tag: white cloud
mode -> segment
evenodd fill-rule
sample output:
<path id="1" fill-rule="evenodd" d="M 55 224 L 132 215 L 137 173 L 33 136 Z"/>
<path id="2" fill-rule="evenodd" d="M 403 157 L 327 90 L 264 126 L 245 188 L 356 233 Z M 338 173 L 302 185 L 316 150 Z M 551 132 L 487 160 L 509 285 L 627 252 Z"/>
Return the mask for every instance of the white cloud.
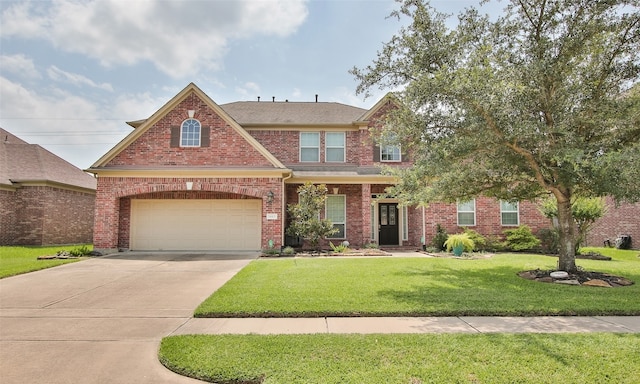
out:
<path id="1" fill-rule="evenodd" d="M 125 122 L 149 117 L 171 98 L 166 96 L 154 98 L 147 93 L 139 94 L 124 94 L 113 100 L 94 101 L 57 88 L 33 89 L 0 76 L 0 126 L 24 140 L 34 144 L 38 144 L 80 168 L 87 168 L 133 130 Z"/>
<path id="2" fill-rule="evenodd" d="M 39 73 L 31 59 L 22 54 L 18 54 L 14 55 L 0 55 L 0 67 L 2 72 L 6 72 L 15 74 L 24 78 L 31 79 L 37 79 L 41 78 L 41 74 Z"/>
<path id="3" fill-rule="evenodd" d="M 113 92 L 113 87 L 108 83 L 97 84 L 92 80 L 82 75 L 68 72 L 64 71 L 60 69 L 55 66 L 51 66 L 47 71 L 49 78 L 56 81 L 61 81 L 70 83 L 76 86 L 87 86 Z"/>
<path id="4" fill-rule="evenodd" d="M 241 86 L 237 86 L 235 89 L 236 93 L 237 93 L 244 97 L 251 97 L 251 98 L 259 96 L 261 91 L 260 87 L 257 83 L 253 82 L 246 82 Z"/>
<path id="5" fill-rule="evenodd" d="M 5 37 L 17 36 L 26 38 L 50 40 L 56 48 L 70 52 L 79 53 L 95 59 L 105 66 L 131 65 L 144 61 L 150 62 L 163 72 L 175 78 L 190 76 L 203 70 L 216 70 L 221 68 L 229 40 L 246 38 L 259 34 L 283 37 L 293 33 L 306 19 L 308 11 L 304 0 L 266 1 L 164 1 L 160 2 L 105 0 L 78 2 L 59 0 L 52 3 L 40 2 L 17 3 L 5 9 L 0 18 L 3 27 L 0 36 Z"/>

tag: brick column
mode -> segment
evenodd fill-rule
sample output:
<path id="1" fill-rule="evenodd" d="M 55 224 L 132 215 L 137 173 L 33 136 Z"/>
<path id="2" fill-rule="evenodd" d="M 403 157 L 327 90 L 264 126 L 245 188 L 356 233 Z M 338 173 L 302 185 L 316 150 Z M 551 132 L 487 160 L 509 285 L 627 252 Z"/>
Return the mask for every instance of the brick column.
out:
<path id="1" fill-rule="evenodd" d="M 371 214 L 371 184 L 363 184 L 361 189 L 362 213 L 361 211 L 362 219 L 362 233 L 363 237 L 362 241 L 362 245 L 369 243 L 371 241 L 370 236 L 371 223 L 372 219 Z"/>

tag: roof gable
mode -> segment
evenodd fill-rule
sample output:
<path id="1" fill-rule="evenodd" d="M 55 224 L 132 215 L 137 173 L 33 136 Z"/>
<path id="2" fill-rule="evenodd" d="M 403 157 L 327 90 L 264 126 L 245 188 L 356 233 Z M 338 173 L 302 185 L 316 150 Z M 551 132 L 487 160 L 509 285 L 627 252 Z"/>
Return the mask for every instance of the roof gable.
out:
<path id="1" fill-rule="evenodd" d="M 372 107 L 363 114 L 356 120 L 363 122 L 367 122 L 373 118 L 375 118 L 377 114 L 391 107 L 400 107 L 400 102 L 397 98 L 393 93 L 389 92 L 382 98 Z"/>
<path id="2" fill-rule="evenodd" d="M 256 165 L 251 162 L 240 164 L 240 159 L 232 159 L 228 156 L 251 156 L 252 161 L 263 166 L 286 169 L 286 167 L 269 152 L 254 138 L 239 125 L 236 121 L 194 84 L 190 84 L 146 120 L 135 122 L 135 130 L 92 165 L 91 169 L 101 168 L 116 164 L 123 165 L 123 160 L 117 157 L 127 151 L 133 152 L 136 141 L 140 139 L 145 135 L 154 135 L 154 141 L 162 140 L 162 144 L 168 146 L 171 139 L 165 136 L 170 134 L 170 127 L 180 123 L 188 116 L 176 115 L 176 111 L 181 108 L 187 103 L 198 105 L 192 109 L 197 110 L 194 118 L 201 120 L 202 126 L 207 126 L 207 121 L 210 121 L 212 132 L 229 135 L 233 135 L 232 140 L 233 146 L 219 146 L 215 138 L 211 136 L 211 148 L 207 149 L 211 160 L 213 155 L 231 162 L 235 165 Z M 146 164 L 163 166 L 172 165 L 180 165 L 179 162 L 174 164 L 169 158 L 154 164 Z M 205 162 L 201 165 L 219 165 Z M 190 148 L 186 150 L 197 151 L 197 149 Z M 140 166 L 144 164 L 129 164 Z M 166 155 L 171 156 L 171 152 Z"/>

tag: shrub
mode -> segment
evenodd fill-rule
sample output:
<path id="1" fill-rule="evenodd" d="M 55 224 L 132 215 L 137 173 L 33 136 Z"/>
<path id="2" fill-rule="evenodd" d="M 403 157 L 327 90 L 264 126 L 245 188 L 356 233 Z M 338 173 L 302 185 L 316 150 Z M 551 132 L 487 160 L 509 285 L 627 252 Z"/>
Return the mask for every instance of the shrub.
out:
<path id="1" fill-rule="evenodd" d="M 375 243 L 371 242 L 364 245 L 364 248 L 367 249 L 378 249 L 379 247 L 377 243 Z"/>
<path id="2" fill-rule="evenodd" d="M 486 245 L 487 243 L 486 238 L 476 231 L 468 228 L 464 228 L 464 233 L 468 235 L 469 238 L 473 241 L 474 245 L 473 251 L 485 251 L 486 249 Z"/>
<path id="3" fill-rule="evenodd" d="M 295 255 L 296 252 L 294 248 L 290 246 L 285 246 L 287 247 L 283 248 L 282 253 L 284 255 L 289 255 L 287 256 L 294 255 Z"/>
<path id="4" fill-rule="evenodd" d="M 503 231 L 505 235 L 505 240 L 504 244 L 506 248 L 515 251 L 523 251 L 530 250 L 534 249 L 540 245 L 540 240 L 534 236 L 532 232 L 530 227 L 526 225 L 522 225 L 517 228 Z"/>
<path id="5" fill-rule="evenodd" d="M 343 253 L 347 251 L 349 243 L 345 241 L 345 242 L 342 243 L 338 245 L 335 245 L 331 242 L 329 242 L 329 244 L 333 252 L 339 253 Z"/>
<path id="6" fill-rule="evenodd" d="M 78 257 L 87 255 L 91 253 L 91 251 L 88 246 L 84 245 L 70 250 L 69 253 L 74 256 Z"/>
<path id="7" fill-rule="evenodd" d="M 542 252 L 548 254 L 559 254 L 560 247 L 559 238 L 559 233 L 558 229 L 554 228 L 544 228 L 539 231 L 537 235 L 541 242 L 540 244 Z"/>
<path id="8" fill-rule="evenodd" d="M 266 248 L 262 250 L 262 253 L 266 255 L 278 255 L 280 252 L 281 251 L 275 248 Z"/>
<path id="9" fill-rule="evenodd" d="M 445 250 L 445 245 L 444 245 L 447 240 L 448 236 L 446 229 L 445 229 L 439 224 L 437 224 L 436 229 L 436 233 L 433 238 L 432 241 L 432 246 L 438 250 L 438 251 L 442 251 Z"/>

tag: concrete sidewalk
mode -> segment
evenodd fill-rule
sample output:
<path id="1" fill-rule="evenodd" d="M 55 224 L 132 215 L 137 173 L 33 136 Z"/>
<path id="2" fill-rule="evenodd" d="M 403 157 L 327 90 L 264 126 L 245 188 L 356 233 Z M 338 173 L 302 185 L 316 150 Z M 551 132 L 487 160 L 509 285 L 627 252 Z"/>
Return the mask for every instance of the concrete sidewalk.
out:
<path id="1" fill-rule="evenodd" d="M 360 334 L 383 333 L 578 333 L 595 332 L 640 333 L 640 316 L 598 316 L 596 317 L 351 317 L 299 318 L 192 318 L 172 333 L 173 335 L 188 334 L 300 334 L 313 333 Z"/>

